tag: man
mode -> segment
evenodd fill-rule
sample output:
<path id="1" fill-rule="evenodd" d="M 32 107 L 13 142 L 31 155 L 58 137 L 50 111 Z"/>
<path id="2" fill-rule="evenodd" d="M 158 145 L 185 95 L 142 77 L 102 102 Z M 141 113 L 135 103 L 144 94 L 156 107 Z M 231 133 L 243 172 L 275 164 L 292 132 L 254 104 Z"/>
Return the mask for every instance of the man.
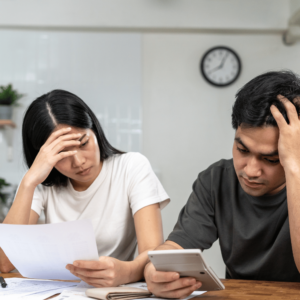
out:
<path id="1" fill-rule="evenodd" d="M 193 186 L 193 191 L 187 203 L 180 213 L 177 224 L 165 243 L 155 250 L 174 249 L 189 249 L 193 248 L 208 249 L 219 238 L 222 255 L 226 266 L 226 278 L 279 281 L 300 281 L 300 199 L 300 122 L 299 118 L 300 96 L 300 78 L 291 72 L 270 72 L 256 77 L 248 83 L 237 93 L 232 114 L 232 126 L 236 130 L 233 146 L 233 159 L 219 161 L 200 173 Z M 150 291 L 157 296 L 168 298 L 184 298 L 202 285 L 193 278 L 180 278 L 177 272 L 157 272 L 152 263 L 147 263 L 144 274 Z"/>

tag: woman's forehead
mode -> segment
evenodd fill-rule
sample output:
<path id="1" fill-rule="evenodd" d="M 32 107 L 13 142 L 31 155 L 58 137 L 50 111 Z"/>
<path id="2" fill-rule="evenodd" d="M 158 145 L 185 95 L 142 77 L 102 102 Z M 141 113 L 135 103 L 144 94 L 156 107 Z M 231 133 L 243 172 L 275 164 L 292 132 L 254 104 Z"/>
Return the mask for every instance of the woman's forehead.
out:
<path id="1" fill-rule="evenodd" d="M 69 133 L 79 133 L 89 135 L 91 134 L 92 130 L 87 128 L 80 128 L 64 124 L 61 124 L 57 125 L 53 131 L 53 132 L 57 131 L 61 129 L 70 127 L 71 129 Z"/>

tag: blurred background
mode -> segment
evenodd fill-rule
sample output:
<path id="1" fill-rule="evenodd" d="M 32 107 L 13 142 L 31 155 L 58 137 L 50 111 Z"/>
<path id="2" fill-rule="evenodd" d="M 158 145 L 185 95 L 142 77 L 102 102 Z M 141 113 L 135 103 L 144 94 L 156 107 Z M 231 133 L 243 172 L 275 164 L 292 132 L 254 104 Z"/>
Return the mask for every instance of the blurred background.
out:
<path id="1" fill-rule="evenodd" d="M 0 85 L 5 86 L 12 84 L 14 89 L 24 96 L 13 106 L 13 114 L 9 121 L 0 121 L 0 179 L 0 197 L 6 200 L 1 205 L 0 219 L 4 217 L 17 185 L 26 171 L 22 156 L 21 125 L 25 110 L 35 98 L 54 89 L 65 89 L 80 96 L 92 109 L 102 125 L 109 140 L 115 147 L 125 151 L 139 151 L 148 158 L 172 201 L 163 212 L 164 235 L 166 239 L 175 224 L 180 210 L 188 199 L 192 185 L 199 172 L 221 158 L 230 158 L 234 132 L 231 126 L 231 111 L 236 92 L 249 80 L 265 71 L 288 69 L 300 74 L 300 1 L 296 0 L 134 0 L 0 0 Z M 240 59 L 242 69 L 235 81 L 224 87 L 211 84 L 206 80 L 200 70 L 200 64 L 208 50 L 220 46 L 230 47 Z M 210 250 L 203 252 L 209 263 L 221 278 L 225 278 L 225 268 L 217 241 Z"/>

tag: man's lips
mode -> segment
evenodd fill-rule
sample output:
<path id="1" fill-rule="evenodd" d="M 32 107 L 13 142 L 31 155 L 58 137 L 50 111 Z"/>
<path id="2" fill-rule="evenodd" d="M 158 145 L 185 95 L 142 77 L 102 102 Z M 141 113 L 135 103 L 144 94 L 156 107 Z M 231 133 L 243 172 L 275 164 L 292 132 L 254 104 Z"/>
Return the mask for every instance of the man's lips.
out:
<path id="1" fill-rule="evenodd" d="M 253 188 L 262 186 L 264 184 L 262 183 L 257 182 L 253 181 L 250 181 L 243 177 L 242 178 L 245 184 L 246 185 Z"/>

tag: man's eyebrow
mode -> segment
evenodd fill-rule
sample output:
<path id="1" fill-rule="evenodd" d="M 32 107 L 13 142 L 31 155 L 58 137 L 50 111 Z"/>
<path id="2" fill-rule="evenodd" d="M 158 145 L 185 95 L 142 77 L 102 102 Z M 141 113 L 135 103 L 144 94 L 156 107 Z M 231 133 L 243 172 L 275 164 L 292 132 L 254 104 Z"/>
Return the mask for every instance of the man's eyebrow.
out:
<path id="1" fill-rule="evenodd" d="M 278 150 L 274 150 L 273 152 L 267 153 L 260 153 L 261 156 L 265 156 L 269 157 L 274 156 L 278 156 Z M 242 141 L 238 136 L 236 139 L 235 137 L 235 141 L 242 145 L 242 146 L 248 150 L 248 148 Z"/>
<path id="2" fill-rule="evenodd" d="M 80 141 L 81 142 L 86 135 L 85 133 L 83 136 L 78 139 L 78 141 Z"/>
<path id="3" fill-rule="evenodd" d="M 248 150 L 248 149 L 239 137 L 236 137 L 235 140 L 237 142 L 242 145 L 242 146 Z"/>
<path id="4" fill-rule="evenodd" d="M 261 153 L 262 156 L 278 156 L 278 150 L 277 150 L 273 151 L 274 152 L 263 154 L 265 153 Z"/>

